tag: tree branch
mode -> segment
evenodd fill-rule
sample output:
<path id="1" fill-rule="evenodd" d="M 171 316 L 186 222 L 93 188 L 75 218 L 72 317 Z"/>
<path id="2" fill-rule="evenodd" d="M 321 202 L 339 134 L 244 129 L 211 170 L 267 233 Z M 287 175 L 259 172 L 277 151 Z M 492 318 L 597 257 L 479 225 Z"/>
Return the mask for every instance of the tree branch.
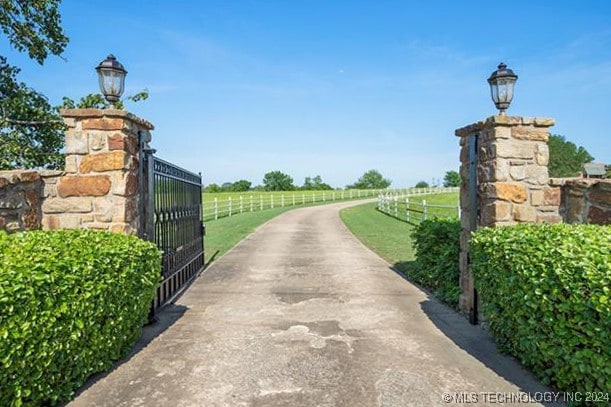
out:
<path id="1" fill-rule="evenodd" d="M 29 121 L 27 120 L 23 120 L 13 119 L 5 117 L 1 117 L 0 121 L 12 124 L 25 125 L 32 125 L 34 126 L 39 125 L 56 124 L 63 123 L 63 121 L 59 120 L 40 121 L 36 120 Z"/>

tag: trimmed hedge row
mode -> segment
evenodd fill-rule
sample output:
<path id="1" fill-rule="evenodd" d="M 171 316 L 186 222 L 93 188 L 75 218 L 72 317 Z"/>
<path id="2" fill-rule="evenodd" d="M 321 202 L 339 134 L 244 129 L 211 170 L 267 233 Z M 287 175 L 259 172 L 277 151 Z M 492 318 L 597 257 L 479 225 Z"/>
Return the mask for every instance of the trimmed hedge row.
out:
<path id="1" fill-rule="evenodd" d="M 416 249 L 416 267 L 408 272 L 408 276 L 417 283 L 431 290 L 436 297 L 455 308 L 457 308 L 460 294 L 459 277 L 460 230 L 461 231 L 460 221 L 452 219 L 434 219 L 422 221 L 413 232 L 414 245 Z"/>
<path id="2" fill-rule="evenodd" d="M 547 225 L 543 224 L 496 228 L 485 228 L 474 233 L 471 243 L 472 270 L 484 314 L 501 350 L 510 353 L 531 369 L 545 383 L 566 391 L 607 392 L 611 389 L 611 302 L 609 298 L 611 289 L 611 227 L 591 225 Z"/>
<path id="3" fill-rule="evenodd" d="M 160 253 L 154 245 L 132 236 L 81 230 L 67 230 L 48 232 L 40 231 L 8 235 L 0 232 L 0 406 L 55 405 L 70 398 L 90 375 L 104 370 L 126 355 L 139 336 L 147 317 L 156 286 L 160 278 Z"/>

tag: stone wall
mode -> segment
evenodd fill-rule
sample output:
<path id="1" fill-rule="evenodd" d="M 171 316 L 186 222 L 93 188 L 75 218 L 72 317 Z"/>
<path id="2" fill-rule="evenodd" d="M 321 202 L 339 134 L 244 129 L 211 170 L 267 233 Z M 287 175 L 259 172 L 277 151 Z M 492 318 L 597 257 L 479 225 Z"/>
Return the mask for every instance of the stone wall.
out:
<path id="1" fill-rule="evenodd" d="M 0 171 L 0 230 L 4 230 L 8 232 L 13 232 L 23 230 L 32 230 L 39 229 L 41 224 L 42 214 L 41 206 L 43 191 L 43 181 L 41 176 L 37 171 L 21 170 L 13 171 Z"/>
<path id="2" fill-rule="evenodd" d="M 561 196 L 560 214 L 565 223 L 583 223 L 605 225 L 611 225 L 611 179 L 587 179 L 579 178 L 577 179 L 552 179 L 551 184 L 556 187 Z"/>
<path id="3" fill-rule="evenodd" d="M 80 109 L 68 109 L 61 112 L 67 126 L 65 168 L 63 172 L 47 179 L 45 184 L 42 225 L 44 229 L 70 229 L 77 228 L 98 229 L 131 234 L 137 233 L 139 226 L 139 137 L 150 139 L 151 124 L 122 110 Z"/>
<path id="4" fill-rule="evenodd" d="M 461 234 L 460 275 L 461 296 L 459 306 L 462 313 L 473 314 L 477 308 L 473 282 L 468 263 L 468 246 L 472 227 L 471 216 L 476 216 L 476 227 L 513 225 L 522 222 L 547 222 L 556 223 L 562 220 L 559 214 L 560 192 L 557 188 L 550 187 L 548 174 L 549 150 L 547 144 L 549 136 L 549 129 L 554 123 L 553 119 L 521 117 L 498 115 L 456 130 L 456 135 L 460 138 L 461 182 L 460 197 L 462 230 Z M 477 134 L 478 163 L 476 168 L 477 180 L 477 207 L 472 211 L 469 200 L 469 135 Z"/>

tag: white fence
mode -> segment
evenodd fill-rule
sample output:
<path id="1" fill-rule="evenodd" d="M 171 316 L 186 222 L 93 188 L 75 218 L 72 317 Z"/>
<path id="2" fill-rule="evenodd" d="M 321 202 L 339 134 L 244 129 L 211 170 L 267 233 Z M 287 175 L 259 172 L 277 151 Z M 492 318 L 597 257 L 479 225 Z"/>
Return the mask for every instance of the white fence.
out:
<path id="1" fill-rule="evenodd" d="M 343 190 L 291 192 L 281 193 L 249 193 L 241 195 L 236 194 L 231 196 L 211 199 L 206 199 L 206 193 L 204 193 L 203 216 L 204 221 L 213 220 L 238 214 L 254 212 L 274 208 L 304 205 L 375 197 L 383 193 L 389 196 L 401 196 L 445 192 L 446 188 L 407 188 L 409 189 L 386 190 Z"/>
<path id="2" fill-rule="evenodd" d="M 454 188 L 447 187 L 443 188 L 438 188 L 431 192 L 415 192 L 404 194 L 380 194 L 378 197 L 378 203 L 377 207 L 380 211 L 398 219 L 413 223 L 418 223 L 429 218 L 435 217 L 444 218 L 460 218 L 460 206 L 428 204 L 424 198 L 420 201 L 410 201 L 410 197 L 435 193 L 450 192 L 458 192 L 460 188 Z"/>

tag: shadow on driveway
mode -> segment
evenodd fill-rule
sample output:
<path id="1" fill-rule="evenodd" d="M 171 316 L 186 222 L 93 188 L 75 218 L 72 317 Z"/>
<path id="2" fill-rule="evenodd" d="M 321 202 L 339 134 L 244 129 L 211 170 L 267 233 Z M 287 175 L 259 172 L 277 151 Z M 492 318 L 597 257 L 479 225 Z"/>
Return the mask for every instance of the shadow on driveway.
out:
<path id="1" fill-rule="evenodd" d="M 88 378 L 84 384 L 75 394 L 72 398 L 73 400 L 100 380 L 104 378 L 125 363 L 129 362 L 130 360 L 157 337 L 177 322 L 187 310 L 188 308 L 182 305 L 168 304 L 156 315 L 155 323 L 150 324 L 143 327 L 142 332 L 138 340 L 126 357 L 118 361 L 110 368 L 103 372 L 95 374 Z"/>
<path id="2" fill-rule="evenodd" d="M 553 392 L 549 388 L 539 382 L 530 371 L 521 365 L 517 360 L 510 356 L 501 354 L 498 350 L 491 334 L 478 325 L 471 325 L 465 316 L 436 299 L 429 291 L 408 279 L 402 271 L 414 266 L 414 262 L 401 262 L 394 265 L 391 270 L 426 294 L 427 300 L 420 302 L 420 307 L 434 325 L 448 338 L 461 348 L 504 379 L 516 385 L 522 392 L 531 394 L 534 399 L 536 393 Z M 538 400 L 543 406 L 561 406 L 566 404 L 559 402 L 547 402 Z M 486 389 L 486 392 L 496 392 L 496 389 Z"/>

